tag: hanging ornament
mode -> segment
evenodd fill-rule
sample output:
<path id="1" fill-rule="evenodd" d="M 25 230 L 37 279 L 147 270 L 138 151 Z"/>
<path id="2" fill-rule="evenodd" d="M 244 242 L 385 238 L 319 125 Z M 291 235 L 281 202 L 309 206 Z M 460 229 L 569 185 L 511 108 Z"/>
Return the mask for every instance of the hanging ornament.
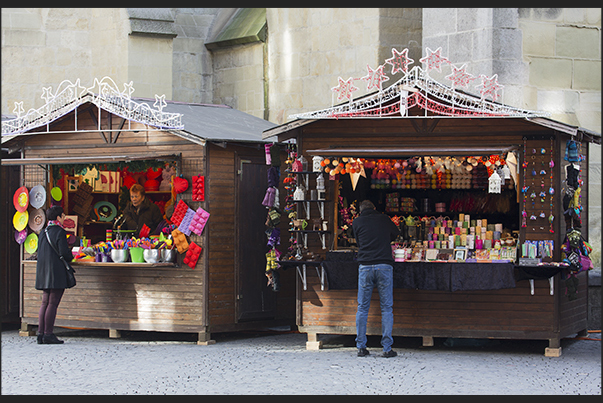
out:
<path id="1" fill-rule="evenodd" d="M 470 82 L 476 79 L 476 77 L 466 72 L 466 64 L 464 64 L 459 68 L 451 64 L 452 73 L 445 77 L 446 78 L 452 81 L 452 88 L 459 87 L 468 88 Z"/>
<path id="2" fill-rule="evenodd" d="M 498 83 L 498 75 L 496 74 L 489 78 L 483 74 L 479 76 L 483 83 L 475 87 L 478 88 L 481 95 L 482 99 L 484 99 L 489 95 L 494 102 L 499 98 L 497 91 L 505 87 L 499 84 Z"/>
<path id="3" fill-rule="evenodd" d="M 344 81 L 341 77 L 338 77 L 339 85 L 330 89 L 334 92 L 338 92 L 337 100 L 340 101 L 346 99 L 351 101 L 352 97 L 352 92 L 359 90 L 359 88 L 355 87 L 352 83 L 353 79 L 351 77 Z"/>
<path id="4" fill-rule="evenodd" d="M 392 48 L 392 58 L 386 59 L 384 64 L 390 64 L 392 67 L 392 74 L 395 74 L 400 71 L 407 73 L 408 71 L 408 65 L 414 63 L 413 59 L 408 58 L 408 50 L 406 47 L 402 52 L 398 52 L 396 49 Z"/>
<path id="5" fill-rule="evenodd" d="M 444 63 L 450 63 L 448 59 L 442 56 L 441 55 L 441 47 L 439 47 L 434 51 L 427 47 L 426 49 L 427 56 L 420 59 L 421 63 L 427 64 L 427 71 L 434 69 L 441 73 L 441 65 Z"/>
<path id="6" fill-rule="evenodd" d="M 368 64 L 367 66 L 368 74 L 360 79 L 366 81 L 367 81 L 367 90 L 374 88 L 378 89 L 379 91 L 382 90 L 382 82 L 388 81 L 389 77 L 385 75 L 383 71 L 384 67 L 383 65 L 378 66 L 374 71 Z"/>
<path id="7" fill-rule="evenodd" d="M 495 170 L 489 178 L 489 193 L 501 193 L 501 178 Z"/>

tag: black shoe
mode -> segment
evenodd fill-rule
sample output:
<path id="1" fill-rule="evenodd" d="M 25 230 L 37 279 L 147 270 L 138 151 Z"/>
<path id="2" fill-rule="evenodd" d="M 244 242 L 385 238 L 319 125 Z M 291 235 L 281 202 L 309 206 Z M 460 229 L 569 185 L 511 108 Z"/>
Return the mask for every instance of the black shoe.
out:
<path id="1" fill-rule="evenodd" d="M 44 334 L 43 337 L 43 344 L 63 344 L 64 342 L 63 340 L 59 340 L 56 336 L 55 334 Z"/>
<path id="2" fill-rule="evenodd" d="M 365 348 L 359 348 L 358 351 L 357 356 L 360 357 L 364 357 L 370 355 L 370 352 Z"/>
<path id="3" fill-rule="evenodd" d="M 42 333 L 38 333 L 37 336 L 37 344 L 44 344 L 43 339 L 44 334 Z"/>
<path id="4" fill-rule="evenodd" d="M 383 353 L 382 356 L 382 357 L 387 358 L 396 357 L 397 355 L 397 354 L 394 350 L 390 350 L 388 351 Z"/>

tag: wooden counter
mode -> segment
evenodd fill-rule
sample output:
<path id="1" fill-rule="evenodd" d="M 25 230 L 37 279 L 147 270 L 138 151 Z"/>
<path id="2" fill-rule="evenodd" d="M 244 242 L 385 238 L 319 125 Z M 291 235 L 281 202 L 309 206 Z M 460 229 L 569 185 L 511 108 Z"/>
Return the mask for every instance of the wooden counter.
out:
<path id="1" fill-rule="evenodd" d="M 203 276 L 201 270 L 194 270 L 185 265 L 179 266 L 174 263 L 112 263 L 76 262 L 72 265 L 76 271 L 77 286 L 66 290 L 57 313 L 56 326 L 99 329 L 109 329 L 111 337 L 119 337 L 119 330 L 135 330 L 201 333 L 205 330 L 202 319 L 203 313 Z M 36 272 L 36 261 L 23 261 L 23 287 L 21 313 L 23 331 L 32 331 L 31 325 L 38 325 L 38 313 L 41 302 L 42 292 L 34 288 Z"/>
<path id="2" fill-rule="evenodd" d="M 433 345 L 433 338 L 438 337 L 549 340 L 549 345 L 544 354 L 551 356 L 561 355 L 560 339 L 577 333 L 586 334 L 587 324 L 587 306 L 588 280 L 587 271 L 577 274 L 579 281 L 577 299 L 570 301 L 565 293 L 566 288 L 560 274 L 553 276 L 553 295 L 550 294 L 549 279 L 534 279 L 534 295 L 532 295 L 529 279 L 516 281 L 516 287 L 494 290 L 451 291 L 394 288 L 394 336 L 422 337 L 424 346 Z M 356 334 L 355 319 L 357 304 L 357 289 L 328 290 L 322 291 L 318 275 L 307 275 L 307 290 L 298 287 L 299 299 L 297 320 L 300 331 L 308 334 L 307 349 L 321 348 L 318 334 Z M 374 290 L 367 325 L 367 335 L 381 335 L 381 319 L 378 292 Z"/>

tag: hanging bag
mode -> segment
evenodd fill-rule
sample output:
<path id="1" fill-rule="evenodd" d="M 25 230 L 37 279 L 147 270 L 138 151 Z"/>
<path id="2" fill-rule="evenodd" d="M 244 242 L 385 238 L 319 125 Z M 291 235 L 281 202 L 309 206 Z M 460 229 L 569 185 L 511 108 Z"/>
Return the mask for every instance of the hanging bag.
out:
<path id="1" fill-rule="evenodd" d="M 70 265 L 58 251 L 51 241 L 46 228 L 44 231 L 47 239 L 50 245 L 60 258 L 64 265 L 66 270 L 66 280 L 67 284 L 66 288 L 73 288 L 76 284 L 75 271 Z"/>

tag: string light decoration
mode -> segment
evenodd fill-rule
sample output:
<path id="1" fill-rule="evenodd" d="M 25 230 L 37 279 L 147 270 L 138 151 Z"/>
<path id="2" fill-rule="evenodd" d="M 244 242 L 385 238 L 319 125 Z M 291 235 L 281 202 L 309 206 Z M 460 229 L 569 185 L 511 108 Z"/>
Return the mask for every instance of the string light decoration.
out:
<path id="1" fill-rule="evenodd" d="M 392 67 L 392 74 L 396 74 L 398 71 L 402 71 L 404 73 L 408 73 L 408 65 L 414 63 L 414 60 L 408 57 L 408 50 L 406 47 L 402 52 L 398 52 L 396 49 L 392 48 L 392 58 L 386 59 L 384 64 L 390 64 Z"/>
<path id="2" fill-rule="evenodd" d="M 434 50 L 426 48 L 427 55 L 419 60 L 427 67 L 414 66 L 409 71 L 409 65 L 415 62 L 407 57 L 408 48 L 400 52 L 392 48 L 392 58 L 386 59 L 385 63 L 374 70 L 367 66 L 369 74 L 360 78 L 351 77 L 344 81 L 340 76 L 338 86 L 331 88 L 333 92 L 338 92 L 338 101 L 346 100 L 346 103 L 311 112 L 289 115 L 289 119 L 325 119 L 385 117 L 394 118 L 406 117 L 409 109 L 416 106 L 426 111 L 444 116 L 457 117 L 547 117 L 550 113 L 517 108 L 497 102 L 499 92 L 505 87 L 498 83 L 497 73 L 490 77 L 483 75 L 475 76 L 467 72 L 466 64 L 456 68 L 446 57 L 441 56 L 441 48 Z M 428 73 L 434 69 L 441 71 L 443 66 L 449 66 L 452 73 L 444 77 L 452 82 L 452 87 L 440 83 L 431 78 Z M 352 93 L 360 88 L 353 85 L 356 80 L 367 80 L 367 89 L 380 88 L 377 92 L 355 100 Z M 403 73 L 403 77 L 387 88 L 381 88 L 382 83 L 390 79 L 382 72 L 386 63 L 392 66 L 391 74 Z M 479 95 L 457 90 L 454 87 L 468 88 L 471 82 L 479 79 L 480 83 L 474 87 Z"/>
<path id="3" fill-rule="evenodd" d="M 353 79 L 351 77 L 344 81 L 340 76 L 338 79 L 339 85 L 332 88 L 332 91 L 338 92 L 338 101 L 345 99 L 352 100 L 352 92 L 360 89 L 356 87 L 352 84 Z"/>
<path id="4" fill-rule="evenodd" d="M 42 96 L 45 101 L 44 105 L 37 109 L 30 109 L 24 114 L 23 102 L 15 102 L 15 108 L 13 112 L 17 117 L 13 119 L 2 121 L 2 135 L 14 135 L 23 133 L 34 128 L 46 125 L 67 114 L 86 102 L 90 102 L 109 112 L 127 119 L 162 129 L 183 129 L 182 114 L 164 112 L 163 109 L 167 104 L 165 100 L 165 95 L 155 97 L 154 109 L 144 102 L 135 102 L 130 98 L 134 90 L 132 81 L 124 85 L 124 90 L 120 91 L 114 81 L 108 76 L 101 79 L 95 78 L 92 86 L 87 88 L 82 86 L 79 79 L 74 83 L 69 80 L 62 81 L 53 93 L 52 87 L 43 87 Z"/>
<path id="5" fill-rule="evenodd" d="M 384 67 L 383 65 L 378 66 L 374 71 L 368 64 L 367 66 L 368 74 L 360 79 L 367 81 L 367 89 L 377 88 L 380 92 L 382 89 L 382 83 L 389 80 L 389 77 L 386 76 L 383 71 Z"/>

